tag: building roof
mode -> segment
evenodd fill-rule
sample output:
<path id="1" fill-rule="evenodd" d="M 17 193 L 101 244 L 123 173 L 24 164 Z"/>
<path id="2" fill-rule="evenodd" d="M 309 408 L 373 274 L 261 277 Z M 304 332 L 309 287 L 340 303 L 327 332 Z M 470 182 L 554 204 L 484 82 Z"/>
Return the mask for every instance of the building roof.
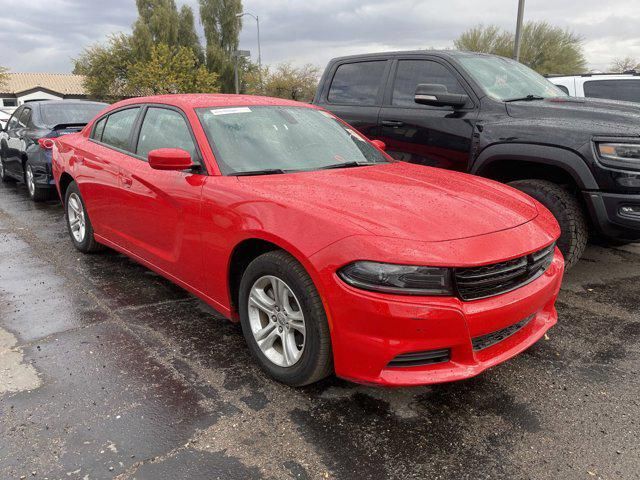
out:
<path id="1" fill-rule="evenodd" d="M 13 95 L 30 90 L 40 88 L 64 95 L 86 95 L 86 91 L 83 84 L 84 77 L 79 75 L 52 73 L 8 73 L 6 82 L 0 88 L 0 93 L 9 94 Z"/>

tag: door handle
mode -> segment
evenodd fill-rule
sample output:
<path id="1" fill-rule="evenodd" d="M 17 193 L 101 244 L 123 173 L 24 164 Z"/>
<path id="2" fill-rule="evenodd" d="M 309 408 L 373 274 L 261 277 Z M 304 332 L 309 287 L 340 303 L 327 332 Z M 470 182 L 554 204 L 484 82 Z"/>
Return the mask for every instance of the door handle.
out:
<path id="1" fill-rule="evenodd" d="M 404 122 L 400 121 L 390 120 L 382 120 L 381 125 L 387 127 L 398 128 L 404 126 Z"/>

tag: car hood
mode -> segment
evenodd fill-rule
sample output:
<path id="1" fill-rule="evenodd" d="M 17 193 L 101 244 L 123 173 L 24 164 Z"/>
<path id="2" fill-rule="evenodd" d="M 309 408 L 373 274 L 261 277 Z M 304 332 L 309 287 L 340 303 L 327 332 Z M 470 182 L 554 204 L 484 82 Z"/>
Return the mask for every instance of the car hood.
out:
<path id="1" fill-rule="evenodd" d="M 324 217 L 334 220 L 340 217 L 373 235 L 426 241 L 443 241 L 471 237 L 513 228 L 535 219 L 538 213 L 535 202 L 529 197 L 507 186 L 474 176 L 399 162 L 380 165 L 266 176 L 238 177 L 238 181 L 264 201 L 271 201 L 290 208 L 298 208 L 320 220 Z"/>
<path id="2" fill-rule="evenodd" d="M 546 117 L 555 122 L 566 121 L 595 135 L 640 135 L 640 104 L 610 100 L 586 98 L 564 97 L 559 97 L 536 101 L 522 101 L 506 103 L 507 112 L 512 118 L 533 119 L 538 122 Z"/>

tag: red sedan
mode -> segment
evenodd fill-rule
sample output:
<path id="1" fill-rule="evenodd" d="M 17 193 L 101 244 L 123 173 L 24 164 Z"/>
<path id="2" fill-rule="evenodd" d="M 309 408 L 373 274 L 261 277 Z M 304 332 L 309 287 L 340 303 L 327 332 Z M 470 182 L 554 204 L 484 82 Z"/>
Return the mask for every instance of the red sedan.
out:
<path id="1" fill-rule="evenodd" d="M 64 203 L 71 240 L 78 250 L 88 253 L 107 246 L 125 254 L 195 294 L 229 318 L 240 323 L 249 348 L 261 367 L 278 381 L 297 386 L 315 382 L 332 373 L 357 382 L 390 385 L 428 384 L 468 378 L 517 354 L 536 342 L 558 320 L 554 306 L 563 274 L 563 260 L 555 245 L 560 230 L 552 215 L 536 201 L 507 186 L 473 176 L 394 161 L 383 152 L 383 144 L 373 143 L 326 111 L 308 105 L 279 99 L 225 95 L 180 95 L 131 99 L 115 104 L 86 126 L 82 132 L 55 139 L 53 167 L 57 187 Z"/>

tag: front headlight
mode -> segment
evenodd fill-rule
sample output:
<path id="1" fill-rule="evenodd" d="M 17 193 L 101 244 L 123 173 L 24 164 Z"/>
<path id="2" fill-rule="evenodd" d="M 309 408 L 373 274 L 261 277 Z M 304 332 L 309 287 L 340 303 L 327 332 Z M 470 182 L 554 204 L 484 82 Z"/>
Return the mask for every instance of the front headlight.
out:
<path id="1" fill-rule="evenodd" d="M 450 269 L 445 268 L 390 264 L 367 261 L 358 261 L 345 266 L 337 272 L 340 278 L 348 284 L 358 288 L 380 292 L 407 295 L 442 296 L 453 296 L 452 273 Z"/>
<path id="2" fill-rule="evenodd" d="M 603 164 L 610 167 L 634 170 L 640 170 L 640 144 L 622 143 L 599 143 L 597 146 L 600 158 Z"/>

